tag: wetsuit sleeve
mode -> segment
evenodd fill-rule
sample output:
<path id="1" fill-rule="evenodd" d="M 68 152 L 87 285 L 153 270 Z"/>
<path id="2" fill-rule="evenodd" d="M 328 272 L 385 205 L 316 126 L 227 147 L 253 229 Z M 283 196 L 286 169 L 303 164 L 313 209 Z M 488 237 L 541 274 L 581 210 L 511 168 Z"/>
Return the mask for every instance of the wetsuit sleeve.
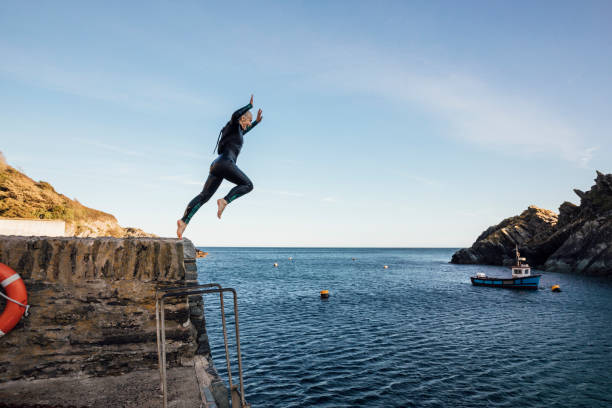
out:
<path id="1" fill-rule="evenodd" d="M 252 109 L 252 104 L 250 103 L 245 106 L 237 110 L 232 114 L 231 121 L 235 121 L 237 120 L 244 114 L 249 110 Z"/>
<path id="2" fill-rule="evenodd" d="M 251 130 L 253 128 L 260 122 L 256 121 L 253 121 L 243 132 L 243 134 L 245 134 Z"/>

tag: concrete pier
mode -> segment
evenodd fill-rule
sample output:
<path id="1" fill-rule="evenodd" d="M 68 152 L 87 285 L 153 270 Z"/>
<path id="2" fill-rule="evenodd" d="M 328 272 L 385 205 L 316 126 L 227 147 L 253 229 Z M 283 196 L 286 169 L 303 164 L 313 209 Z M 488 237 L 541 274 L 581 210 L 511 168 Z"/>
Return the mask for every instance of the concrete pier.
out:
<path id="1" fill-rule="evenodd" d="M 161 403 L 156 339 L 155 290 L 159 287 L 184 285 L 197 282 L 194 245 L 188 240 L 153 238 L 69 238 L 0 236 L 0 261 L 20 274 L 27 286 L 30 316 L 23 318 L 17 326 L 0 340 L 0 402 L 7 404 L 48 404 L 54 406 L 156 406 Z M 227 390 L 212 366 L 201 297 L 169 299 L 166 309 L 167 355 L 171 406 L 200 406 L 182 404 L 197 398 L 203 402 L 205 387 L 218 399 L 217 406 L 227 407 Z M 0 298 L 0 311 L 6 302 Z M 197 373 L 198 367 L 204 367 L 204 373 Z M 198 384 L 199 377 L 207 384 Z"/>

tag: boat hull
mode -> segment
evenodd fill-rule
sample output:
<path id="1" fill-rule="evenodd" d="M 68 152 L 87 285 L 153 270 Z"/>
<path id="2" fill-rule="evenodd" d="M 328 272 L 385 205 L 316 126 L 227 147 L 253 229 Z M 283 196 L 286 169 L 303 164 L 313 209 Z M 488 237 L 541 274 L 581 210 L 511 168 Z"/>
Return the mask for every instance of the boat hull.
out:
<path id="1" fill-rule="evenodd" d="M 471 277 L 471 281 L 474 286 L 484 286 L 501 288 L 514 289 L 537 290 L 539 285 L 540 275 L 532 275 L 527 277 L 515 278 L 477 277 Z"/>

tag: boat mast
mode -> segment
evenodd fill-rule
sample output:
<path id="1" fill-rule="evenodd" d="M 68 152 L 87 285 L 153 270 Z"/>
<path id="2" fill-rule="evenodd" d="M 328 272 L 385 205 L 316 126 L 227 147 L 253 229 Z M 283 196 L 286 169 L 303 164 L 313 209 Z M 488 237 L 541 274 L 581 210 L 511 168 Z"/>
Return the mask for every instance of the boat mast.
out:
<path id="1" fill-rule="evenodd" d="M 518 244 L 515 244 L 516 266 L 518 267 L 527 266 L 529 265 L 525 264 L 521 264 L 521 261 L 526 261 L 526 258 L 522 257 L 520 257 L 520 253 L 518 249 Z"/>
<path id="2" fill-rule="evenodd" d="M 515 248 L 516 266 L 520 266 L 520 254 L 518 248 L 518 244 L 515 244 Z"/>

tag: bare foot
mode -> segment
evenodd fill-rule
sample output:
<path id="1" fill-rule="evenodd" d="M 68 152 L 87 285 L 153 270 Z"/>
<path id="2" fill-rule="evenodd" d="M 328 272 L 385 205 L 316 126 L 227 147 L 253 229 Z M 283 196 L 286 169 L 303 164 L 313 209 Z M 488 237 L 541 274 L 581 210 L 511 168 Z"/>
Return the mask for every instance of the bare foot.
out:
<path id="1" fill-rule="evenodd" d="M 219 219 L 220 219 L 223 212 L 228 203 L 225 199 L 219 199 L 217 200 L 218 210 L 217 215 Z"/>
<path id="2" fill-rule="evenodd" d="M 187 224 L 181 220 L 177 220 L 177 235 L 179 239 L 183 239 L 182 238 L 183 233 L 187 226 Z"/>

